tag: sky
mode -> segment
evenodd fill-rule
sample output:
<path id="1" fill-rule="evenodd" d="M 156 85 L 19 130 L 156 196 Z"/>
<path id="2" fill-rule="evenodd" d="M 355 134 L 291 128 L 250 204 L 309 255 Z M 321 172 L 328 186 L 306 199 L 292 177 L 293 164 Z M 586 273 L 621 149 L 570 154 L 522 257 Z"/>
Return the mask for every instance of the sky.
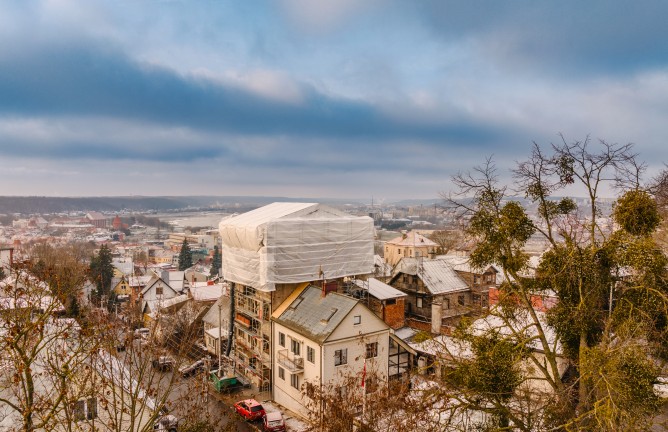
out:
<path id="1" fill-rule="evenodd" d="M 432 199 L 451 189 L 451 176 L 479 165 L 491 156 L 502 174 L 529 155 L 533 141 L 546 147 L 564 137 L 571 142 L 589 137 L 613 143 L 632 143 L 651 173 L 662 169 L 668 157 L 664 141 L 668 134 L 668 2 L 661 0 L 624 1 L 428 0 L 229 0 L 7 0 L 0 2 L 0 195 L 61 196 L 178 195 L 243 195 L 392 200 L 409 198 Z"/>

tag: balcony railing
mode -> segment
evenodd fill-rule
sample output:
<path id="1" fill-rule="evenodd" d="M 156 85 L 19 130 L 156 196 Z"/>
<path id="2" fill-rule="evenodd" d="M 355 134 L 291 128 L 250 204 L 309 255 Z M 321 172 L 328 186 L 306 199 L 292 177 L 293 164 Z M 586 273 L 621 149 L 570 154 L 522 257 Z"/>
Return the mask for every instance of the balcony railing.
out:
<path id="1" fill-rule="evenodd" d="M 278 352 L 278 363 L 292 372 L 302 372 L 304 368 L 304 364 L 303 357 L 295 355 L 289 352 L 290 351 L 286 349 Z"/>

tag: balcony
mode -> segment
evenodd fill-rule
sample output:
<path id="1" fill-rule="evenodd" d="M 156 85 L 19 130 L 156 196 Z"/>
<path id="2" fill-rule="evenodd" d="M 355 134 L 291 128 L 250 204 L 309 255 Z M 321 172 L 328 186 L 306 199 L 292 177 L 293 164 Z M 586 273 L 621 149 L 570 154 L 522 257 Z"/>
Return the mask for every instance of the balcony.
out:
<path id="1" fill-rule="evenodd" d="M 278 363 L 293 373 L 298 372 L 303 372 L 304 368 L 304 364 L 303 357 L 295 355 L 289 352 L 290 351 L 286 349 L 278 352 Z"/>

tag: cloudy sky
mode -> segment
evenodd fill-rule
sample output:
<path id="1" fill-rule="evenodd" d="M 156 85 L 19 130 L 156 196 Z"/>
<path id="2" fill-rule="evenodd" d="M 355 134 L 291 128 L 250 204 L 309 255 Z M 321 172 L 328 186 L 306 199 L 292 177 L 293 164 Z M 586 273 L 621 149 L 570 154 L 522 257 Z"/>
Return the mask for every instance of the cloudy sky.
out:
<path id="1" fill-rule="evenodd" d="M 200 0 L 9 0 L 0 2 L 0 195 L 88 196 L 93 195 L 267 195 L 369 199 L 432 198 L 449 189 L 452 173 L 478 165 L 491 154 L 502 169 L 527 156 L 532 140 L 545 145 L 558 141 L 559 132 L 574 141 L 587 135 L 619 143 L 633 142 L 652 170 L 659 170 L 668 159 L 665 141 L 668 133 L 668 2 L 600 0 L 577 1 L 323 0 Z"/>

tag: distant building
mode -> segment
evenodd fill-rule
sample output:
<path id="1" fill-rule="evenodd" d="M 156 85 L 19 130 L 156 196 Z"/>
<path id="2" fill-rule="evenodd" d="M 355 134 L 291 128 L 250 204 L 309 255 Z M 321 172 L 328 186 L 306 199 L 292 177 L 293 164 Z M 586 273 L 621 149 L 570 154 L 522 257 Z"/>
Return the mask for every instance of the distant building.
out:
<path id="1" fill-rule="evenodd" d="M 4 270 L 5 274 L 7 274 L 13 263 L 13 259 L 14 249 L 11 247 L 0 247 L 0 268 Z"/>
<path id="2" fill-rule="evenodd" d="M 428 257 L 433 255 L 438 245 L 428 238 L 414 231 L 408 233 L 393 239 L 385 243 L 384 252 L 384 260 L 393 267 L 403 258 Z"/>
<path id="3" fill-rule="evenodd" d="M 90 212 L 85 215 L 85 220 L 92 225 L 97 228 L 107 228 L 108 222 L 106 217 L 102 214 L 98 212 Z"/>

